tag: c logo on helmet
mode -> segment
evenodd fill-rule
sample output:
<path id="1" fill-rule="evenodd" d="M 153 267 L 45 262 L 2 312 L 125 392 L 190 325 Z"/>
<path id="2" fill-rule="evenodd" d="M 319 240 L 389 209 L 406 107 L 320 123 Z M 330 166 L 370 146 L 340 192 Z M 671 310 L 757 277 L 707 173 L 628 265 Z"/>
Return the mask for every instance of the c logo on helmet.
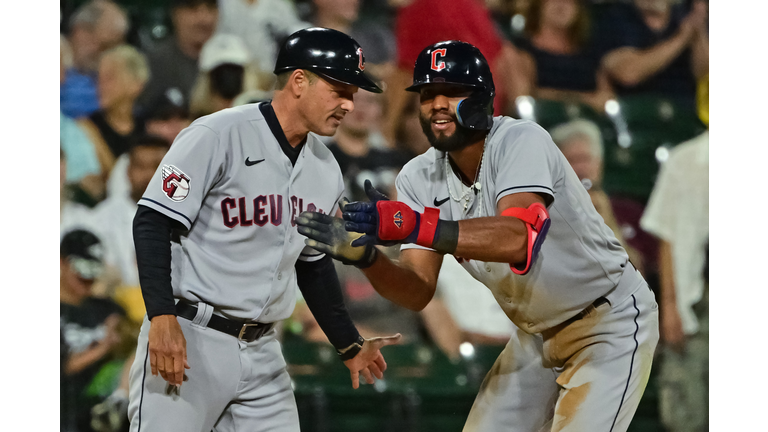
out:
<path id="1" fill-rule="evenodd" d="M 363 54 L 363 49 L 360 47 L 359 47 L 356 52 L 358 56 L 359 60 L 358 68 L 362 71 L 364 71 L 365 68 Z"/>
<path id="2" fill-rule="evenodd" d="M 445 62 L 441 61 L 437 62 L 438 54 L 441 58 L 446 56 L 446 48 L 441 48 L 443 49 L 438 49 L 433 51 L 431 55 L 431 70 L 439 71 L 445 68 Z"/>

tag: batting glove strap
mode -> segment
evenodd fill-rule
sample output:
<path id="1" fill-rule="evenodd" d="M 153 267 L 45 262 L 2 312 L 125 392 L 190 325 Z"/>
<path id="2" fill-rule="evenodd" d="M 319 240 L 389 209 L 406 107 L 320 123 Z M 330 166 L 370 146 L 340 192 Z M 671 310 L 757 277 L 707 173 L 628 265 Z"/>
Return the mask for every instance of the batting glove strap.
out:
<path id="1" fill-rule="evenodd" d="M 415 243 L 421 246 L 432 248 L 439 221 L 440 223 L 439 217 L 440 211 L 436 208 L 427 207 L 422 215 L 420 214 L 418 229 L 418 234 Z"/>
<path id="2" fill-rule="evenodd" d="M 500 216 L 506 216 L 515 217 L 526 223 L 528 238 L 526 263 L 522 268 L 518 266 L 509 265 L 512 272 L 519 275 L 523 275 L 527 274 L 535 261 L 548 231 L 551 221 L 545 207 L 539 203 L 533 203 L 527 209 L 511 207 L 502 212 Z"/>

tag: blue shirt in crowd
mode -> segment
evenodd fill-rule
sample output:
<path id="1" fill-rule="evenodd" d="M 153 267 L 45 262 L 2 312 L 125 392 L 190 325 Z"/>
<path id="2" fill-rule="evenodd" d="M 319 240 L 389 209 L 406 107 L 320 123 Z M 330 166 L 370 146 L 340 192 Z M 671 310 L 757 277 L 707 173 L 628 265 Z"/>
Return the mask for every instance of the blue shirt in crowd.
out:
<path id="1" fill-rule="evenodd" d="M 68 183 L 77 183 L 84 177 L 91 174 L 99 174 L 101 169 L 94 146 L 86 134 L 77 124 L 74 120 L 68 117 L 62 112 L 60 115 L 60 143 L 66 159 L 66 177 L 65 181 Z"/>
<path id="2" fill-rule="evenodd" d="M 95 74 L 84 74 L 73 68 L 66 70 L 65 80 L 60 87 L 60 110 L 67 116 L 71 118 L 77 118 L 89 115 L 99 108 L 98 94 Z"/>

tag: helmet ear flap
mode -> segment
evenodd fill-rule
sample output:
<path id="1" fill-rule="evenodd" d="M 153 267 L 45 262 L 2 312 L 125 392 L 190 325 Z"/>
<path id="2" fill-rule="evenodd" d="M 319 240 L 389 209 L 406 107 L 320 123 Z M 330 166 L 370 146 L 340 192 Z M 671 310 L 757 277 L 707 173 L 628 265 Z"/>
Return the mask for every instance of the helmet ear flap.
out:
<path id="1" fill-rule="evenodd" d="M 489 95 L 483 91 L 475 91 L 467 98 L 459 102 L 456 109 L 457 119 L 460 125 L 469 129 L 476 130 L 490 130 L 493 123 L 493 93 Z"/>

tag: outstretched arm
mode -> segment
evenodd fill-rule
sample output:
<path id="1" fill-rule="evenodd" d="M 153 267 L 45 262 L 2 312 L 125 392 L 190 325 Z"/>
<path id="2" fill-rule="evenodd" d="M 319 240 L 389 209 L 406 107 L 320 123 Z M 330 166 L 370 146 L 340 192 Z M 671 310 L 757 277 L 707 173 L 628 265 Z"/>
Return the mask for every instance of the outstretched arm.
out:
<path id="1" fill-rule="evenodd" d="M 519 213 L 528 214 L 526 210 L 513 214 L 507 212 L 530 208 L 533 204 L 544 208 L 545 198 L 537 193 L 525 192 L 510 194 L 501 198 L 497 204 L 496 216 L 456 221 L 439 219 L 439 210 L 435 208 L 426 208 L 424 213 L 418 213 L 402 202 L 392 201 L 372 187 L 370 182 L 366 180 L 365 189 L 371 201 L 350 203 L 343 206 L 343 216 L 346 221 L 345 230 L 366 234 L 352 242 L 352 247 L 368 243 L 384 244 L 413 243 L 433 249 L 440 253 L 449 253 L 467 259 L 494 262 L 501 262 L 516 265 L 526 262 L 529 248 L 528 225 L 535 223 L 535 218 L 529 219 Z"/>
<path id="2" fill-rule="evenodd" d="M 308 237 L 306 244 L 343 262 L 360 267 L 379 294 L 398 305 L 417 311 L 423 309 L 433 297 L 443 253 L 450 253 L 468 259 L 510 263 L 516 273 L 523 274 L 528 271 L 537 251 L 546 234 L 548 218 L 542 228 L 541 219 L 536 223 L 538 240 L 531 245 L 528 238 L 529 225 L 518 218 L 502 216 L 465 220 L 458 222 L 438 219 L 438 209 L 427 209 L 424 214 L 415 212 L 403 203 L 390 201 L 366 182 L 366 190 L 372 203 L 353 203 L 343 205 L 345 225 L 340 219 L 318 213 L 304 212 L 297 219 L 299 233 Z M 498 214 L 503 214 L 509 209 L 523 210 L 535 204 L 543 208 L 544 198 L 534 193 L 518 193 L 505 196 L 498 203 Z M 401 253 L 400 261 L 396 262 L 376 252 L 374 244 L 415 243 L 435 250 L 407 249 Z"/>

